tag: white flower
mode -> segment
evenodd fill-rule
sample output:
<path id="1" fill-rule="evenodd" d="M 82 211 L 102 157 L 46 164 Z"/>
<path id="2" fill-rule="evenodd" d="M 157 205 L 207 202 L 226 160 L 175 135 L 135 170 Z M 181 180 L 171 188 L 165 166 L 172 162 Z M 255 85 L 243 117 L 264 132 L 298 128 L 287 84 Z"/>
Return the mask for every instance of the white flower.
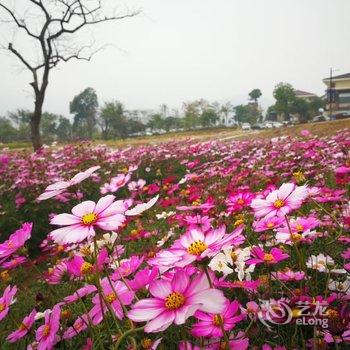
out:
<path id="1" fill-rule="evenodd" d="M 126 211 L 125 214 L 128 216 L 134 216 L 138 215 L 147 210 L 151 208 L 157 201 L 159 197 L 159 195 L 157 195 L 147 202 L 136 205 L 135 207 L 131 209 Z"/>
<path id="2" fill-rule="evenodd" d="M 229 261 L 227 259 L 225 254 L 223 253 L 219 253 L 213 258 L 209 264 L 209 267 L 214 271 L 222 272 L 224 276 L 225 276 L 233 272 L 233 269 L 229 267 L 228 266 Z"/>
<path id="3" fill-rule="evenodd" d="M 350 279 L 346 279 L 346 280 L 342 282 L 340 281 L 331 280 L 329 281 L 328 286 L 329 290 L 334 291 L 344 292 L 348 292 L 350 288 Z"/>
<path id="4" fill-rule="evenodd" d="M 176 214 L 176 212 L 172 211 L 166 212 L 164 211 L 160 214 L 156 214 L 156 218 L 159 219 L 164 219 Z"/>
<path id="5" fill-rule="evenodd" d="M 330 265 L 334 265 L 334 260 L 329 256 L 328 255 L 326 256 L 322 253 L 316 256 L 314 255 L 310 256 L 306 264 L 308 268 L 314 269 L 320 272 L 327 272 L 328 270 L 328 266 Z"/>

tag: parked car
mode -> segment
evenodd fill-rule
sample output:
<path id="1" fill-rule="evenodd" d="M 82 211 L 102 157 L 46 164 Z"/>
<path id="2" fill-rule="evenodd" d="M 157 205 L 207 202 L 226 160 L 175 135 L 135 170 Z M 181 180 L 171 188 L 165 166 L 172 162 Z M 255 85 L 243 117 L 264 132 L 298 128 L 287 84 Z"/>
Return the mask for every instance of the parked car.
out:
<path id="1" fill-rule="evenodd" d="M 259 130 L 264 129 L 263 125 L 259 123 L 255 124 L 254 123 L 251 127 L 252 130 Z"/>
<path id="2" fill-rule="evenodd" d="M 279 128 L 283 126 L 283 124 L 279 122 L 272 122 L 273 127 L 275 128 Z"/>
<path id="3" fill-rule="evenodd" d="M 326 121 L 326 117 L 322 115 L 317 115 L 319 116 L 315 116 L 312 120 L 312 122 L 317 122 Z"/>
<path id="4" fill-rule="evenodd" d="M 244 130 L 251 130 L 251 126 L 250 123 L 242 123 L 241 127 L 243 131 Z"/>

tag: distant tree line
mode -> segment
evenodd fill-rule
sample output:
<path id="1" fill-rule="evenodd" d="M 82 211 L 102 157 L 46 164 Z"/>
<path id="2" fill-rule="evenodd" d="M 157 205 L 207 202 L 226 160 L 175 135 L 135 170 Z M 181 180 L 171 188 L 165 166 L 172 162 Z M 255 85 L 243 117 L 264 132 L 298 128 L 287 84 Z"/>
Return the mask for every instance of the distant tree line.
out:
<path id="1" fill-rule="evenodd" d="M 58 141 L 62 142 L 86 139 L 99 139 L 108 140 L 123 139 L 127 137 L 148 134 L 154 134 L 180 130 L 192 130 L 200 128 L 208 128 L 220 125 L 228 125 L 232 126 L 248 122 L 253 124 L 270 118 L 274 114 L 284 115 L 284 120 L 288 120 L 290 115 L 297 114 L 301 121 L 309 121 L 317 114 L 320 108 L 324 108 L 325 102 L 322 98 L 314 97 L 309 101 L 296 97 L 294 88 L 290 84 L 278 83 L 275 88 L 273 93 L 276 103 L 268 108 L 264 119 L 262 110 L 259 105 L 259 99 L 262 94 L 260 89 L 253 89 L 248 95 L 249 103 L 233 106 L 230 102 L 222 104 L 201 99 L 184 103 L 181 111 L 175 110 L 169 111 L 168 105 L 161 105 L 158 112 L 138 110 L 129 110 L 118 100 L 105 102 L 100 106 L 96 92 L 92 87 L 87 88 L 73 98 L 69 106 L 72 118 L 47 112 L 43 112 L 40 128 L 40 132 L 44 142 Z M 7 116 L 0 116 L 0 142 L 5 143 L 15 141 L 30 141 L 30 123 L 32 115 L 31 111 L 20 109 L 14 112 L 10 112 Z"/>

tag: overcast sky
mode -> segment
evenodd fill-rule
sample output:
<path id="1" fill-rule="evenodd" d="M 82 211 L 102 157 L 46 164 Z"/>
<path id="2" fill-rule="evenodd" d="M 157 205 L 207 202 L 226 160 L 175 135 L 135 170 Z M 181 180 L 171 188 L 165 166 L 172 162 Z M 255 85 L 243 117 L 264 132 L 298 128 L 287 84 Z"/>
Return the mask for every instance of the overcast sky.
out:
<path id="1" fill-rule="evenodd" d="M 114 99 L 121 100 L 128 109 L 157 109 L 163 102 L 172 108 L 181 108 L 182 102 L 201 98 L 222 102 L 230 101 L 234 104 L 246 103 L 248 92 L 255 88 L 260 88 L 263 94 L 262 103 L 265 108 L 273 102 L 272 91 L 275 84 L 282 81 L 291 83 L 295 88 L 323 95 L 325 87 L 321 80 L 329 74 L 330 66 L 339 69 L 335 74 L 350 73 L 350 0 L 128 0 L 128 6 L 143 9 L 142 15 L 121 22 L 101 24 L 86 35 L 93 36 L 98 43 L 111 45 L 97 55 L 92 62 L 80 62 L 63 63 L 52 73 L 44 110 L 69 115 L 69 101 L 83 89 L 90 86 L 96 89 L 100 103 Z M 0 114 L 19 108 L 31 108 L 33 104 L 31 95 L 30 76 L 15 58 L 0 50 Z M 6 44 L 7 34 L 1 25 L 0 42 Z M 27 45 L 19 38 L 15 43 L 20 48 Z M 0 19 L 5 17 L 0 11 Z"/>

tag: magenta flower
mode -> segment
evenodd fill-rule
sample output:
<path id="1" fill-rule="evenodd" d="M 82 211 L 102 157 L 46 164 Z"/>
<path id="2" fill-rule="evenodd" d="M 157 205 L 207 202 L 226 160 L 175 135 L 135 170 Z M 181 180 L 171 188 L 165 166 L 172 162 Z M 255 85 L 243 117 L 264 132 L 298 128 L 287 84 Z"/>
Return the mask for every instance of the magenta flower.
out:
<path id="1" fill-rule="evenodd" d="M 89 177 L 96 171 L 101 168 L 99 167 L 101 166 L 93 166 L 95 167 L 91 167 L 84 172 L 80 172 L 74 176 L 71 180 L 67 181 L 59 181 L 46 187 L 45 191 L 36 199 L 40 201 L 45 200 L 54 197 L 62 193 L 68 188 L 81 182 Z"/>
<path id="2" fill-rule="evenodd" d="M 27 259 L 26 257 L 20 256 L 16 256 L 12 258 L 12 259 L 5 262 L 0 266 L 4 269 L 12 269 L 24 263 Z"/>
<path id="3" fill-rule="evenodd" d="M 51 313 L 48 309 L 45 313 L 45 323 L 36 330 L 36 340 L 38 343 L 38 350 L 51 350 L 59 339 L 57 333 L 59 329 L 60 323 L 60 307 L 57 305 L 55 305 Z"/>
<path id="4" fill-rule="evenodd" d="M 133 280 L 128 281 L 128 284 L 131 289 L 135 291 L 144 288 L 150 284 L 157 276 L 159 271 L 157 267 L 153 267 L 152 269 L 146 268 L 137 272 L 135 275 Z"/>
<path id="5" fill-rule="evenodd" d="M 197 310 L 218 314 L 221 314 L 225 309 L 225 305 L 226 299 L 221 291 L 210 287 L 207 277 L 204 273 L 199 274 L 191 280 L 187 273 L 183 270 L 179 270 L 173 275 L 171 280 L 160 279 L 152 282 L 149 287 L 149 291 L 153 298 L 144 299 L 137 302 L 128 313 L 128 317 L 135 322 L 143 322 L 148 321 L 145 327 L 145 332 L 156 332 L 165 331 L 173 322 L 177 325 L 184 324 L 189 317 L 193 316 Z"/>
<path id="6" fill-rule="evenodd" d="M 67 328 L 63 335 L 63 339 L 70 339 L 76 336 L 82 332 L 82 331 L 86 330 L 89 324 L 89 319 L 87 314 L 84 314 L 76 319 L 73 325 L 73 326 Z"/>
<path id="7" fill-rule="evenodd" d="M 216 337 L 223 337 L 222 328 L 226 331 L 228 331 L 235 327 L 236 324 L 245 318 L 245 315 L 240 314 L 240 305 L 237 301 L 233 301 L 231 304 L 227 299 L 225 307 L 225 311 L 221 314 L 210 314 L 199 311 L 195 312 L 195 317 L 201 321 L 193 325 L 191 333 L 197 337 L 201 337 L 201 336 L 213 338 Z"/>
<path id="8" fill-rule="evenodd" d="M 135 256 L 137 255 L 133 255 L 129 258 L 121 261 L 117 263 L 118 266 L 112 276 L 112 280 L 117 280 L 123 277 L 126 277 L 130 275 L 136 271 L 142 263 L 144 259 L 143 257 Z"/>
<path id="9" fill-rule="evenodd" d="M 7 336 L 7 340 L 11 343 L 15 342 L 22 338 L 29 332 L 35 321 L 35 317 L 37 313 L 35 309 L 33 309 L 31 313 L 28 316 L 24 317 L 24 318 L 18 329 L 9 334 L 8 338 Z"/>
<path id="10" fill-rule="evenodd" d="M 0 297 L 0 321 L 6 317 L 9 311 L 9 307 L 13 302 L 14 297 L 17 291 L 17 287 L 16 286 L 10 287 L 12 286 L 7 286 L 4 292 L 2 297 Z"/>
<path id="11" fill-rule="evenodd" d="M 228 205 L 229 212 L 233 212 L 240 211 L 244 208 L 250 205 L 254 197 L 254 195 L 250 192 L 241 192 L 239 193 L 234 195 L 230 195 L 226 201 L 227 207 Z"/>
<path id="12" fill-rule="evenodd" d="M 106 303 L 107 301 L 109 303 L 117 318 L 121 320 L 124 316 L 123 309 L 121 303 L 124 305 L 129 305 L 133 300 L 134 296 L 134 292 L 129 290 L 124 283 L 120 281 L 112 282 L 112 286 L 106 277 L 101 281 L 101 285 L 103 292 L 104 297 L 102 301 L 103 306 L 101 304 L 101 299 L 99 294 L 95 295 L 92 300 L 94 306 L 90 312 L 94 324 L 99 324 L 103 319 L 103 314 L 108 312 L 109 308 L 108 310 Z M 102 308 L 103 307 L 103 313 Z"/>
<path id="13" fill-rule="evenodd" d="M 26 241 L 31 237 L 31 233 L 33 224 L 31 223 L 24 223 L 20 228 L 10 235 L 9 239 L 4 242 L 0 245 L 0 262 L 4 261 L 7 258 L 14 253 L 19 249 L 23 247 Z"/>
<path id="14" fill-rule="evenodd" d="M 304 200 L 308 197 L 308 192 L 306 186 L 297 186 L 292 183 L 285 183 L 277 190 L 270 192 L 265 199 L 257 198 L 252 201 L 251 206 L 254 210 L 256 217 L 265 217 L 269 218 L 275 216 L 284 216 L 289 213 L 293 210 L 299 208 Z"/>
<path id="15" fill-rule="evenodd" d="M 253 227 L 256 232 L 262 232 L 268 230 L 274 229 L 282 225 L 285 221 L 285 219 L 281 217 L 273 217 L 267 218 L 265 217 L 260 220 L 253 223 Z"/>
<path id="16" fill-rule="evenodd" d="M 270 252 L 271 253 L 268 253 L 264 252 L 262 248 L 258 246 L 251 248 L 251 254 L 254 258 L 247 260 L 246 264 L 251 265 L 256 264 L 256 265 L 264 263 L 268 265 L 275 264 L 286 259 L 290 256 L 278 248 L 272 248 Z"/>
<path id="17" fill-rule="evenodd" d="M 92 201 L 85 201 L 72 208 L 72 214 L 60 214 L 55 216 L 50 222 L 51 224 L 65 226 L 51 232 L 50 235 L 55 242 L 59 244 L 74 243 L 80 242 L 95 235 L 94 227 L 96 226 L 100 229 L 110 231 L 115 230 L 123 224 L 125 220 L 124 214 L 130 203 L 127 201 L 119 200 L 114 202 L 115 196 L 112 195 L 108 195 L 103 197 L 96 203 Z"/>

